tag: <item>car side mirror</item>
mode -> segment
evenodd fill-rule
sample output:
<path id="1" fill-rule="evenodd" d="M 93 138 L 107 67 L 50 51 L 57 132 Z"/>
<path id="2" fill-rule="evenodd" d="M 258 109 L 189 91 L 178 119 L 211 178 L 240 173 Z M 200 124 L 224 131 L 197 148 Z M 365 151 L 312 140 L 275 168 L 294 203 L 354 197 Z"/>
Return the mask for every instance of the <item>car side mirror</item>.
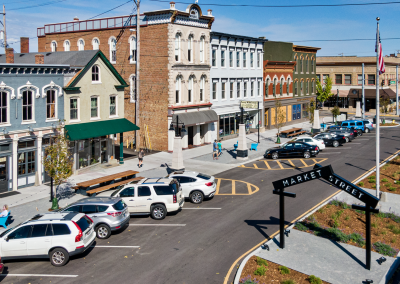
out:
<path id="1" fill-rule="evenodd" d="M 5 239 L 5 241 L 9 241 L 9 236 L 7 236 L 3 239 Z"/>

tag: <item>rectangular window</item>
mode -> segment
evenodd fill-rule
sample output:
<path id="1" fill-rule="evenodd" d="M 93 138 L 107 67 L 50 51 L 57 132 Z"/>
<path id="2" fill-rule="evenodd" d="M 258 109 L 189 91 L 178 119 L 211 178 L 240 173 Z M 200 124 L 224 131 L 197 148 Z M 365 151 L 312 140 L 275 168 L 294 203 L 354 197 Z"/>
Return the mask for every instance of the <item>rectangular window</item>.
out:
<path id="1" fill-rule="evenodd" d="M 232 67 L 233 67 L 233 51 L 229 51 L 229 63 L 230 61 L 229 66 Z"/>
<path id="2" fill-rule="evenodd" d="M 244 93 L 244 98 L 248 97 L 247 96 L 247 82 L 244 82 L 244 86 L 243 91 L 244 89 L 243 95 Z"/>
<path id="3" fill-rule="evenodd" d="M 247 65 L 247 60 L 246 62 L 247 56 L 247 52 L 243 52 L 243 68 L 246 68 L 247 67 L 246 63 Z"/>
<path id="4" fill-rule="evenodd" d="M 224 99 L 225 99 L 225 87 L 226 83 L 224 82 L 222 82 L 221 87 L 221 98 Z"/>
<path id="5" fill-rule="evenodd" d="M 323 74 L 323 84 L 325 84 L 326 79 L 329 78 L 329 74 Z"/>
<path id="6" fill-rule="evenodd" d="M 254 82 L 251 82 L 251 97 L 255 96 L 254 95 Z"/>
<path id="7" fill-rule="evenodd" d="M 33 116 L 33 105 L 32 96 L 33 96 L 31 91 L 24 91 L 23 94 L 23 121 L 28 121 L 32 120 Z"/>
<path id="8" fill-rule="evenodd" d="M 258 52 L 257 55 L 257 69 L 258 67 L 259 69 L 261 64 L 260 63 L 261 53 Z"/>
<path id="9" fill-rule="evenodd" d="M 335 84 L 340 85 L 338 84 L 342 84 L 342 75 L 340 74 L 336 74 L 335 77 Z"/>
<path id="10" fill-rule="evenodd" d="M 212 66 L 215 67 L 216 67 L 216 50 L 213 49 L 212 52 Z"/>
<path id="11" fill-rule="evenodd" d="M 204 99 L 204 78 L 201 78 L 200 85 L 200 101 L 202 102 Z"/>
<path id="12" fill-rule="evenodd" d="M 236 54 L 236 67 L 239 68 L 240 68 L 240 51 L 237 51 Z"/>
<path id="13" fill-rule="evenodd" d="M 116 50 L 113 50 L 111 51 L 112 55 L 112 60 L 110 61 L 115 62 L 116 62 Z"/>
<path id="14" fill-rule="evenodd" d="M 188 41 L 188 61 L 191 62 L 192 62 L 192 37 L 190 37 Z"/>
<path id="15" fill-rule="evenodd" d="M 259 80 L 257 83 L 257 88 L 258 88 L 257 92 L 258 96 L 261 96 L 261 83 Z"/>
<path id="16" fill-rule="evenodd" d="M 254 54 L 252 51 L 250 54 L 250 67 L 253 68 L 254 68 Z"/>
<path id="17" fill-rule="evenodd" d="M 176 90 L 176 102 L 178 105 L 180 96 L 179 94 L 179 90 Z"/>
<path id="18" fill-rule="evenodd" d="M 34 173 L 35 171 L 35 159 L 36 155 L 34 154 L 37 152 L 33 151 L 28 151 L 30 152 L 18 153 L 18 175 L 22 175 Z"/>
<path id="19" fill-rule="evenodd" d="M 362 85 L 363 83 L 363 81 L 362 74 L 358 74 L 358 85 Z"/>
<path id="20" fill-rule="evenodd" d="M 321 82 L 321 77 L 318 73 L 318 75 L 316 75 L 318 81 Z"/>
<path id="21" fill-rule="evenodd" d="M 110 116 L 115 115 L 116 115 L 116 98 L 115 96 L 111 96 L 110 99 Z"/>
<path id="22" fill-rule="evenodd" d="M 225 67 L 225 50 L 221 50 L 221 67 Z"/>
<path id="23" fill-rule="evenodd" d="M 375 85 L 375 75 L 368 75 L 368 85 Z"/>
<path id="24" fill-rule="evenodd" d="M 55 100 L 55 91 L 53 90 L 48 90 L 47 93 L 46 99 L 47 119 L 55 118 L 55 107 L 56 109 Z"/>
<path id="25" fill-rule="evenodd" d="M 213 83 L 213 87 L 212 92 L 213 100 L 216 100 L 217 98 L 217 83 Z"/>
<path id="26" fill-rule="evenodd" d="M 345 74 L 345 84 L 347 85 L 351 85 L 351 74 Z"/>
<path id="27" fill-rule="evenodd" d="M 7 123 L 7 93 L 5 92 L 1 92 L 0 95 L 0 123 Z"/>
<path id="28" fill-rule="evenodd" d="M 237 98 L 240 98 L 240 82 L 238 82 L 237 85 Z"/>
<path id="29" fill-rule="evenodd" d="M 76 98 L 71 98 L 70 101 L 70 120 L 77 120 L 78 118 L 78 99 Z"/>
<path id="30" fill-rule="evenodd" d="M 233 99 L 233 90 L 234 84 L 232 83 L 230 83 L 230 99 Z"/>
<path id="31" fill-rule="evenodd" d="M 92 98 L 91 99 L 91 118 L 97 118 L 98 116 L 98 98 L 96 97 Z"/>

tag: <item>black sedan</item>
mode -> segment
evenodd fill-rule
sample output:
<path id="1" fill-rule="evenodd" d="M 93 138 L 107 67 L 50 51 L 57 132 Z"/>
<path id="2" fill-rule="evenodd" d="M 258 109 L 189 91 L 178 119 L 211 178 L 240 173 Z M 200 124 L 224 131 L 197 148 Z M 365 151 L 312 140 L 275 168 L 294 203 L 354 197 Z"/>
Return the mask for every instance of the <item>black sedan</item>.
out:
<path id="1" fill-rule="evenodd" d="M 354 138 L 358 136 L 359 136 L 359 132 L 353 127 L 348 128 L 339 126 L 340 125 L 336 125 L 328 127 L 328 131 L 332 132 L 330 131 L 344 130 L 352 132 L 354 136 Z"/>
<path id="2" fill-rule="evenodd" d="M 313 138 L 321 140 L 323 140 L 326 146 L 330 146 L 337 147 L 347 142 L 345 137 L 340 135 L 336 135 L 334 136 L 329 133 L 318 133 L 320 134 L 316 134 Z"/>
<path id="3" fill-rule="evenodd" d="M 307 159 L 311 157 L 312 156 L 316 156 L 319 152 L 319 148 L 303 142 L 299 142 L 295 141 L 296 142 L 289 142 L 277 147 L 274 147 L 269 149 L 265 151 L 264 158 L 267 158 L 266 159 L 270 157 L 273 159 L 284 158 L 291 156 L 301 156 Z"/>

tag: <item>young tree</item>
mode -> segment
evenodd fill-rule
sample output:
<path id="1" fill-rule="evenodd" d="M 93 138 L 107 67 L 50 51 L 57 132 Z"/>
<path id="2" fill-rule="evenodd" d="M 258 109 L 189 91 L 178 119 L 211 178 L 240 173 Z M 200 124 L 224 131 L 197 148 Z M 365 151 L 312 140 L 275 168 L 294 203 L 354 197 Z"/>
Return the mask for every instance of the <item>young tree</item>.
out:
<path id="1" fill-rule="evenodd" d="M 275 107 L 274 105 L 275 113 L 275 127 L 276 127 L 278 131 L 277 135 L 277 139 L 276 143 L 281 143 L 280 140 L 280 130 L 286 123 L 286 112 L 283 108 L 282 105 L 281 100 L 276 97 L 275 98 Z"/>
<path id="2" fill-rule="evenodd" d="M 56 132 L 56 136 L 52 138 L 53 142 L 45 149 L 45 153 L 43 157 L 43 161 L 44 169 L 53 180 L 56 186 L 56 192 L 61 183 L 67 180 L 72 174 L 73 158 L 72 154 L 68 151 L 68 141 L 65 136 L 63 132 L 61 127 L 59 127 Z M 58 202 L 57 198 L 54 194 L 53 188 L 51 188 L 51 193 L 54 197 L 52 200 L 53 204 L 51 209 L 58 209 Z"/>
<path id="3" fill-rule="evenodd" d="M 340 110 L 338 106 L 335 106 L 332 110 L 331 108 L 331 112 L 335 119 L 336 120 L 337 120 L 336 118 L 339 114 L 340 116 Z M 335 121 L 335 124 L 337 124 L 337 121 Z"/>
<path id="4" fill-rule="evenodd" d="M 322 85 L 320 81 L 317 78 L 316 83 L 316 90 L 317 100 L 323 104 L 326 100 L 330 98 L 333 94 L 331 91 L 332 85 L 332 79 L 329 77 L 328 76 L 325 80 L 325 85 Z"/>
<path id="5" fill-rule="evenodd" d="M 379 101 L 380 101 L 379 104 L 380 102 L 381 110 L 380 108 L 381 113 L 387 113 L 388 107 L 390 103 L 390 99 L 389 99 L 385 97 L 381 97 Z"/>

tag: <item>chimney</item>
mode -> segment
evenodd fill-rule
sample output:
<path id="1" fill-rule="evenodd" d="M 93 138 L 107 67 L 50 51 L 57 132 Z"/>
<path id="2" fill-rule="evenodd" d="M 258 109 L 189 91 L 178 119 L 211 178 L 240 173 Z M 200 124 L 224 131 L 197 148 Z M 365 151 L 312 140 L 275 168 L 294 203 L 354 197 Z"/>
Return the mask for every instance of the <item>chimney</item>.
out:
<path id="1" fill-rule="evenodd" d="M 264 36 L 260 37 L 258 38 L 260 39 L 266 39 L 266 37 Z"/>
<path id="2" fill-rule="evenodd" d="M 79 21 L 79 19 L 76 15 L 73 20 L 75 21 Z"/>
<path id="3" fill-rule="evenodd" d="M 210 9 L 206 10 L 208 11 L 208 16 L 212 16 L 212 10 Z"/>
<path id="4" fill-rule="evenodd" d="M 29 37 L 21 37 L 20 40 L 20 53 L 29 53 Z"/>
<path id="5" fill-rule="evenodd" d="M 35 64 L 44 64 L 44 55 L 42 54 L 36 54 L 35 57 Z"/>
<path id="6" fill-rule="evenodd" d="M 396 53 L 398 54 L 395 56 L 399 58 L 400 57 L 400 53 Z"/>
<path id="7" fill-rule="evenodd" d="M 6 48 L 6 63 L 14 63 L 14 49 L 12 48 Z"/>
<path id="8" fill-rule="evenodd" d="M 175 2 L 170 2 L 170 9 L 172 10 L 176 10 L 175 6 Z"/>

